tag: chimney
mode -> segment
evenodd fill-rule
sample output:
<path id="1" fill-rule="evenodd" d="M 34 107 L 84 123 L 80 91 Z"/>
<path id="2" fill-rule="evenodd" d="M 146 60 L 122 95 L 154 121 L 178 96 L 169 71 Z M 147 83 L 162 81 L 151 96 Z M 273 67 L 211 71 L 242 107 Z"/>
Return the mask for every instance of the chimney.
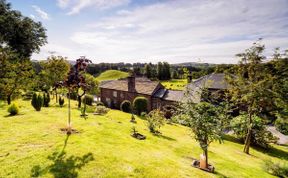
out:
<path id="1" fill-rule="evenodd" d="M 136 76 L 132 75 L 128 77 L 128 91 L 131 92 L 135 92 L 135 77 Z"/>

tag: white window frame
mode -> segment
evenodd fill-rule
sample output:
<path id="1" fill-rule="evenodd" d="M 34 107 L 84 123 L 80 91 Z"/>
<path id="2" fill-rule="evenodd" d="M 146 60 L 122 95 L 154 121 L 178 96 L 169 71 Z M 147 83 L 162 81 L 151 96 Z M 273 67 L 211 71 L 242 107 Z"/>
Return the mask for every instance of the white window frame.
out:
<path id="1" fill-rule="evenodd" d="M 117 91 L 113 91 L 113 97 L 117 97 L 118 94 Z"/>

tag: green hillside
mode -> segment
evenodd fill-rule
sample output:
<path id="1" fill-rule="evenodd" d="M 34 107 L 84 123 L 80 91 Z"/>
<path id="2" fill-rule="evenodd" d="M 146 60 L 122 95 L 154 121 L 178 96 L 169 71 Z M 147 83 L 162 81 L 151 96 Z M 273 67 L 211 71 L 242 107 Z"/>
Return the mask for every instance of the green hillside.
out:
<path id="1" fill-rule="evenodd" d="M 108 70 L 104 72 L 99 75 L 96 79 L 101 82 L 101 81 L 108 80 L 116 80 L 121 78 L 125 78 L 129 76 L 130 75 L 126 72 L 115 70 Z"/>
<path id="2" fill-rule="evenodd" d="M 191 132 L 188 128 L 178 125 L 167 124 L 161 129 L 162 135 L 156 136 L 150 134 L 147 128 L 145 120 L 137 119 L 137 125 L 129 122 L 131 115 L 117 110 L 111 110 L 106 116 L 97 116 L 90 113 L 87 119 L 81 118 L 75 102 L 72 102 L 72 122 L 73 128 L 77 129 L 80 133 L 74 134 L 68 137 L 58 129 L 66 127 L 67 110 L 67 106 L 60 108 L 51 100 L 52 105 L 48 108 L 42 108 L 41 112 L 36 112 L 30 104 L 30 101 L 18 101 L 20 107 L 20 114 L 16 116 L 8 116 L 6 105 L 0 105 L 0 177 L 54 177 L 58 178 L 67 177 L 147 177 L 151 178 L 171 177 L 175 178 L 182 177 L 274 177 L 264 171 L 262 167 L 264 160 L 269 159 L 278 162 L 282 161 L 288 163 L 288 152 L 287 147 L 275 146 L 270 152 L 266 153 L 253 149 L 251 151 L 251 155 L 247 155 L 242 152 L 243 145 L 233 141 L 233 139 L 225 140 L 224 144 L 212 143 L 209 149 L 209 162 L 213 164 L 216 168 L 216 174 L 208 173 L 191 167 L 192 158 L 198 158 L 201 151 L 198 145 L 191 136 Z M 137 140 L 130 136 L 131 126 L 135 126 L 138 131 L 147 136 L 147 140 Z"/>

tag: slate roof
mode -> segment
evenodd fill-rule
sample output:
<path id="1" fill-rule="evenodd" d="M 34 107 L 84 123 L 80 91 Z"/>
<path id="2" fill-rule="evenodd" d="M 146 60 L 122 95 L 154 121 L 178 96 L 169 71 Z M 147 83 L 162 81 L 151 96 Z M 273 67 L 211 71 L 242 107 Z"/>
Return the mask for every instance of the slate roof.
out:
<path id="1" fill-rule="evenodd" d="M 136 78 L 135 81 L 135 88 L 137 93 L 142 94 L 148 95 L 152 95 L 157 87 L 160 83 L 156 81 L 152 81 L 148 79 L 142 78 Z M 128 80 L 126 79 L 121 79 L 119 80 L 115 80 L 105 81 L 101 82 L 100 87 L 101 88 L 111 89 L 121 91 L 128 91 Z"/>
<path id="2" fill-rule="evenodd" d="M 202 88 L 215 89 L 226 89 L 228 88 L 228 84 L 226 80 L 225 79 L 225 74 L 223 73 L 212 73 L 212 74 L 204 76 L 200 78 L 188 85 L 189 88 L 192 89 L 196 87 Z"/>
<path id="3" fill-rule="evenodd" d="M 173 101 L 181 101 L 183 99 L 184 95 L 184 91 L 174 90 L 167 90 L 163 98 L 164 100 Z"/>

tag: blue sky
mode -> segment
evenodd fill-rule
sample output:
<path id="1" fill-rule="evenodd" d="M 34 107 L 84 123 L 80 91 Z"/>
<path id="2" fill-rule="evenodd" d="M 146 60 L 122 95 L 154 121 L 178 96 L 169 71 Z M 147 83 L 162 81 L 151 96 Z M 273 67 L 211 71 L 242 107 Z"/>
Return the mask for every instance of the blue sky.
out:
<path id="1" fill-rule="evenodd" d="M 167 61 L 171 63 L 190 62 L 233 63 L 237 62 L 236 54 L 243 51 L 259 38 L 264 38 L 263 43 L 267 46 L 266 55 L 270 56 L 274 48 L 288 49 L 288 0 L 282 0 L 189 0 L 66 0 L 6 0 L 12 4 L 12 8 L 18 10 L 37 21 L 41 21 L 47 30 L 48 44 L 42 47 L 40 53 L 33 54 L 32 58 L 38 60 L 44 59 L 51 54 L 65 56 L 72 60 L 84 55 L 95 63 L 104 62 L 150 62 Z"/>

